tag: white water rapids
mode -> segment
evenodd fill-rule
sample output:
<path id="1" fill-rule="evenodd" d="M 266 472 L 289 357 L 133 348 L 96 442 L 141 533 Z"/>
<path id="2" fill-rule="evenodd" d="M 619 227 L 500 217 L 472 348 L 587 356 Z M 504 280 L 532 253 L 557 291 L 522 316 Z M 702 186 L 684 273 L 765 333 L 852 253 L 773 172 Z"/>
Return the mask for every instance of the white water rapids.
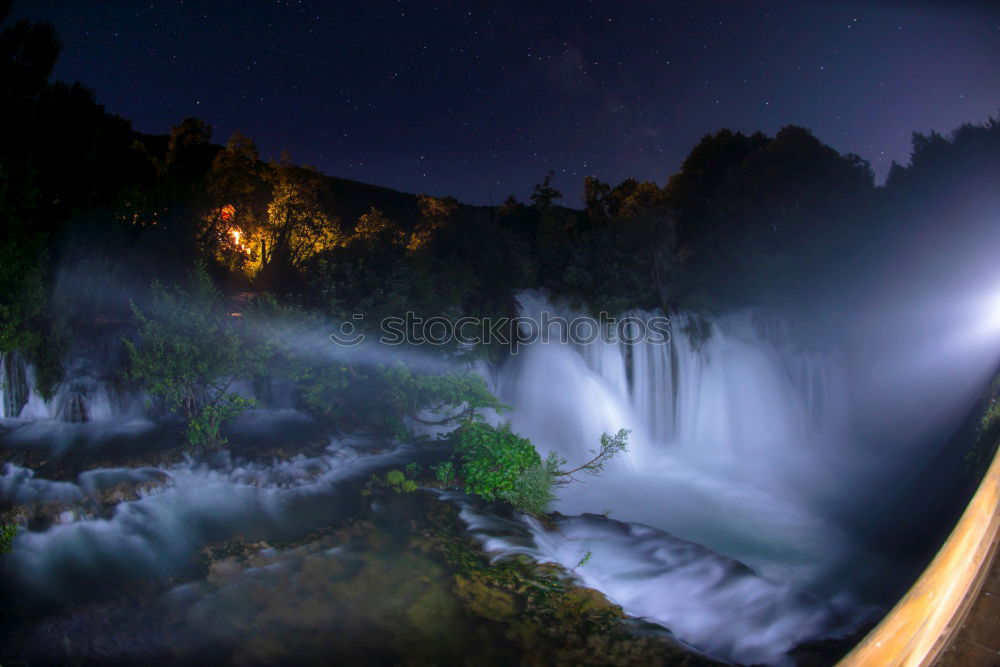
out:
<path id="1" fill-rule="evenodd" d="M 596 478 L 562 488 L 556 508 L 567 516 L 601 511 L 625 525 L 571 517 L 552 533 L 533 523 L 533 556 L 573 568 L 588 551 L 592 555 L 576 573 L 632 613 L 669 627 L 683 640 L 722 658 L 743 662 L 782 663 L 785 653 L 801 641 L 841 629 L 864 614 L 841 585 L 827 581 L 856 547 L 826 515 L 823 508 L 861 456 L 849 443 L 847 388 L 836 354 L 801 350 L 792 344 L 780 320 L 748 311 L 713 319 L 711 338 L 700 344 L 683 332 L 691 317 L 674 316 L 671 342 L 564 344 L 554 324 L 550 341 L 529 343 L 490 377 L 500 397 L 515 409 L 508 415 L 516 431 L 532 440 L 541 453 L 553 449 L 574 465 L 591 458 L 602 434 L 631 429 L 629 451 Z M 540 321 L 542 311 L 570 320 L 581 315 L 553 305 L 537 294 L 522 297 L 523 315 Z M 756 574 L 735 573 L 726 560 L 687 541 L 750 565 Z M 827 604 L 804 594 L 821 590 Z M 519 548 L 493 541 L 495 550 Z"/>
<path id="2" fill-rule="evenodd" d="M 598 589 L 633 615 L 661 624 L 686 643 L 717 658 L 742 663 L 786 664 L 789 651 L 801 642 L 851 632 L 870 610 L 845 572 L 858 559 L 873 560 L 847 533 L 837 512 L 846 484 L 872 478 L 865 453 L 851 443 L 847 384 L 837 355 L 797 348 L 780 319 L 748 311 L 711 319 L 711 338 L 699 344 L 684 332 L 692 317 L 675 315 L 670 343 L 564 345 L 557 341 L 525 345 L 501 367 L 485 373 L 501 399 L 515 408 L 506 418 L 543 453 L 553 448 L 573 465 L 590 458 L 602 434 L 631 428 L 629 451 L 598 476 L 561 489 L 556 509 L 564 515 L 552 529 L 522 517 L 519 540 L 497 516 L 462 510 L 469 528 L 497 558 L 518 552 L 565 565 L 586 585 Z M 117 468 L 85 472 L 75 481 L 52 482 L 11 464 L 0 477 L 0 497 L 10 505 L 52 500 L 78 506 L 111 484 L 169 475 L 168 483 L 117 505 L 108 516 L 69 511 L 55 524 L 22 532 L 5 567 L 9 591 L 42 603 L 60 604 L 85 599 L 110 579 L 165 579 L 182 574 L 203 544 L 230 538 L 265 539 L 301 533 L 339 516 L 341 481 L 405 459 L 406 452 L 379 453 L 333 441 L 322 455 L 250 466 L 219 457 L 210 465 L 187 463 L 159 468 Z M 8 447 L 48 446 L 54 456 L 69 456 L 77 450 L 141 442 L 156 435 L 141 413 L 141 397 L 123 396 L 90 364 L 79 362 L 49 402 L 11 381 L 0 403 L 20 418 L 4 438 Z M 286 426 L 252 422 L 281 412 L 258 411 L 239 420 L 248 436 L 280 441 Z M 537 318 L 544 310 L 570 319 L 577 315 L 533 293 L 522 296 L 523 315 Z M 8 380 L 32 374 L 22 362 L 0 364 Z M 88 423 L 67 424 L 77 405 Z M 293 421 L 304 417 L 286 410 Z"/>

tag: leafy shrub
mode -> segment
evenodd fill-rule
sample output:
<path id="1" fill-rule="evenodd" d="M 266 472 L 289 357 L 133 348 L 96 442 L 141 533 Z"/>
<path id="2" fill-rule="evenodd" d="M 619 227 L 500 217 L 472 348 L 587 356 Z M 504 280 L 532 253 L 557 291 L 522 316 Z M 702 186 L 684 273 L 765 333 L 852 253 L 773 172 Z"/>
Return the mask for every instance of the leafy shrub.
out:
<path id="1" fill-rule="evenodd" d="M 533 465 L 522 471 L 515 481 L 513 488 L 499 493 L 499 497 L 510 503 L 518 510 L 532 515 L 539 516 L 545 514 L 555 499 L 553 489 L 555 481 L 553 475 L 545 465 Z"/>
<path id="2" fill-rule="evenodd" d="M 445 485 L 451 484 L 455 479 L 455 469 L 453 463 L 450 461 L 444 461 L 432 468 L 437 481 Z"/>
<path id="3" fill-rule="evenodd" d="M 380 479 L 377 475 L 372 475 L 370 483 L 387 488 L 397 493 L 408 493 L 416 491 L 418 487 L 417 483 L 411 479 L 407 479 L 404 473 L 396 468 L 386 473 L 384 477 Z"/>
<path id="4" fill-rule="evenodd" d="M 20 529 L 19 525 L 10 524 L 6 525 L 0 525 L 0 553 L 11 553 L 13 546 L 13 541 Z"/>
<path id="5" fill-rule="evenodd" d="M 218 432 L 222 424 L 252 406 L 252 402 L 230 392 L 229 388 L 236 379 L 262 372 L 271 349 L 240 336 L 235 318 L 229 317 L 221 295 L 202 264 L 192 272 L 188 286 L 169 289 L 154 283 L 152 303 L 145 313 L 133 304 L 133 311 L 137 327 L 137 341 L 124 340 L 130 361 L 129 377 L 142 383 L 153 396 L 163 402 L 171 411 L 181 413 L 188 421 L 188 443 L 194 450 L 209 450 L 224 444 Z"/>
<path id="6" fill-rule="evenodd" d="M 480 419 L 466 423 L 453 433 L 453 445 L 460 462 L 459 471 L 466 493 L 491 501 L 499 499 L 509 502 L 519 511 L 535 515 L 544 514 L 555 499 L 554 488 L 576 481 L 573 475 L 578 472 L 587 472 L 594 475 L 599 474 L 613 457 L 627 450 L 629 430 L 621 429 L 613 436 L 602 433 L 600 447 L 589 461 L 571 470 L 563 470 L 566 461 L 553 452 L 543 461 L 529 440 L 512 432 L 509 422 L 495 428 Z M 452 471 L 442 463 L 435 470 L 440 482 Z"/>
<path id="7" fill-rule="evenodd" d="M 190 419 L 186 431 L 187 440 L 191 449 L 195 451 L 207 451 L 224 445 L 227 441 L 220 433 L 222 425 L 227 421 L 234 418 L 246 410 L 254 407 L 255 403 L 253 399 L 249 399 L 235 394 L 226 394 L 218 403 L 202 406 L 199 412 Z"/>
<path id="8" fill-rule="evenodd" d="M 460 472 L 467 493 L 492 501 L 514 491 L 520 477 L 529 468 L 541 466 L 541 460 L 530 441 L 514 433 L 508 422 L 496 428 L 484 422 L 475 421 L 468 423 L 457 429 L 454 435 L 454 447 L 461 461 Z"/>
<path id="9" fill-rule="evenodd" d="M 418 422 L 435 426 L 452 426 L 472 419 L 480 409 L 493 409 L 499 412 L 509 409 L 491 393 L 484 379 L 479 375 L 467 370 L 462 370 L 439 373 L 424 373 L 416 372 L 401 361 L 378 369 L 378 379 L 385 384 L 384 406 L 400 419 L 404 416 L 414 417 Z M 415 417 L 420 411 L 431 411 L 441 416 L 436 420 L 425 420 Z"/>

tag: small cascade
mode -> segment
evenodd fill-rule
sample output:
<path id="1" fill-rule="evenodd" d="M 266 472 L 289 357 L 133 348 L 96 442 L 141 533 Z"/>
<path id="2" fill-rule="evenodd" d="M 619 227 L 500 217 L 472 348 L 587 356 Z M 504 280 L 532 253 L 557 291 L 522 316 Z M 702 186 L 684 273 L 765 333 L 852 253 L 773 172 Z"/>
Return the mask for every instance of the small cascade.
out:
<path id="1" fill-rule="evenodd" d="M 108 421 L 121 412 L 118 408 L 119 400 L 114 394 L 111 383 L 103 379 L 87 375 L 79 375 L 64 381 L 58 388 L 55 396 L 48 406 L 49 417 L 56 420 L 73 423 L 83 423 L 95 421 Z"/>
<path id="2" fill-rule="evenodd" d="M 31 384 L 29 380 L 31 374 L 23 357 L 18 352 L 14 351 L 9 353 L 0 354 L 0 417 L 7 418 L 18 418 L 31 398 Z"/>
<path id="3" fill-rule="evenodd" d="M 671 342 L 663 344 L 641 344 L 630 346 L 629 351 L 631 355 L 631 399 L 637 415 L 642 422 L 646 424 L 653 439 L 657 441 L 666 441 L 672 437 L 675 418 L 675 395 L 673 391 L 673 383 L 671 357 Z"/>
<path id="4" fill-rule="evenodd" d="M 0 359 L 2 386 L 0 390 L 0 418 L 29 420 L 52 420 L 73 423 L 102 422 L 125 416 L 141 416 L 144 411 L 139 397 L 127 395 L 120 387 L 108 361 L 94 350 L 88 349 L 83 351 L 76 351 L 67 357 L 62 380 L 56 386 L 50 398 L 43 397 L 38 390 L 33 366 L 19 353 L 13 352 Z"/>
<path id="5" fill-rule="evenodd" d="M 791 665 L 787 653 L 800 642 L 834 633 L 857 622 L 859 611 L 839 608 L 836 602 L 827 602 L 766 579 L 739 562 L 645 525 L 620 522 L 591 514 L 557 518 L 554 525 L 545 526 L 531 517 L 516 522 L 482 512 L 466 504 L 460 515 L 491 556 L 497 559 L 528 556 L 537 561 L 559 563 L 585 585 L 601 591 L 630 615 L 656 622 L 668 628 L 681 640 L 707 652 L 712 656 L 742 664 Z"/>

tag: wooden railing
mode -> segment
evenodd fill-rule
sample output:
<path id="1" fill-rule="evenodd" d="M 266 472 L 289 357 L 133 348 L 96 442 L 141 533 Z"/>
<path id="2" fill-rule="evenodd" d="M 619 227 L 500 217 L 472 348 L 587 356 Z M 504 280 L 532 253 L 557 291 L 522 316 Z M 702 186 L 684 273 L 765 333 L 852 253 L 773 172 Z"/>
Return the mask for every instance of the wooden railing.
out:
<path id="1" fill-rule="evenodd" d="M 1000 451 L 998 451 L 978 489 L 947 540 L 926 570 L 908 592 L 873 631 L 840 662 L 838 667 L 912 667 L 932 665 L 959 631 L 989 572 L 1000 536 Z"/>

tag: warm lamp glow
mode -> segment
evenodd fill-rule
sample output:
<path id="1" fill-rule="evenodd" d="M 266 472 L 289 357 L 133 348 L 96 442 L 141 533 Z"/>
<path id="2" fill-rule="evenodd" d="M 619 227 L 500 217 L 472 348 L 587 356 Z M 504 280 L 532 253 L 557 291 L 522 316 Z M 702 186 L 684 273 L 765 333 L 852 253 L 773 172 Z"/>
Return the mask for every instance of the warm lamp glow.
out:
<path id="1" fill-rule="evenodd" d="M 246 245 L 242 242 L 242 231 L 234 227 L 229 230 L 229 234 L 232 240 L 233 245 L 237 250 L 245 255 L 250 256 L 252 253 L 250 247 Z"/>

